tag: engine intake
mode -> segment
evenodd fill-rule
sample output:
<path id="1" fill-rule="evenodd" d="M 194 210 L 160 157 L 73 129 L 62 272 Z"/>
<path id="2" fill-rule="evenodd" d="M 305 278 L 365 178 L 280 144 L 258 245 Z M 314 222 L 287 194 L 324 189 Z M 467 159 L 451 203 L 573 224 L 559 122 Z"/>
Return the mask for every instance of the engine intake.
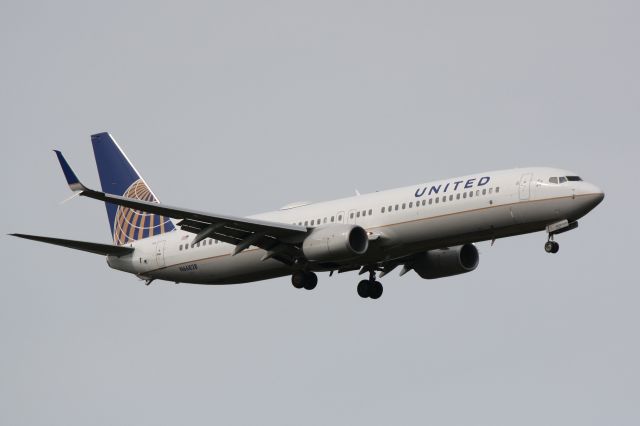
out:
<path id="1" fill-rule="evenodd" d="M 425 279 L 432 279 L 446 277 L 464 273 L 470 272 L 476 269 L 479 263 L 479 254 L 477 248 L 472 244 L 464 244 L 466 245 L 457 246 L 444 249 L 431 250 L 424 253 L 414 262 L 411 265 L 418 275 Z"/>
<path id="2" fill-rule="evenodd" d="M 365 230 L 361 227 L 356 225 L 337 224 L 322 227 L 314 229 L 303 241 L 302 248 L 304 254 L 308 260 L 325 262 L 329 261 L 338 262 L 348 260 L 361 255 L 367 251 L 368 247 L 368 236 Z"/>

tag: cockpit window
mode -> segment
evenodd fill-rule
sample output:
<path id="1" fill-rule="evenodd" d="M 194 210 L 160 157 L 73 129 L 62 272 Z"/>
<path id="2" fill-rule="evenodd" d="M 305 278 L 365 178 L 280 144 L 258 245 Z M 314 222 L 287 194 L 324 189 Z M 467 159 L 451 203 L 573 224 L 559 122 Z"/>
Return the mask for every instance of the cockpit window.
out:
<path id="1" fill-rule="evenodd" d="M 578 176 L 568 176 L 566 177 L 568 181 L 582 181 L 582 179 Z"/>
<path id="2" fill-rule="evenodd" d="M 567 179 L 566 177 L 559 177 L 559 183 L 564 183 L 568 180 Z"/>
<path id="3" fill-rule="evenodd" d="M 550 183 L 557 184 L 558 182 L 558 178 L 556 177 L 550 177 L 549 180 Z"/>

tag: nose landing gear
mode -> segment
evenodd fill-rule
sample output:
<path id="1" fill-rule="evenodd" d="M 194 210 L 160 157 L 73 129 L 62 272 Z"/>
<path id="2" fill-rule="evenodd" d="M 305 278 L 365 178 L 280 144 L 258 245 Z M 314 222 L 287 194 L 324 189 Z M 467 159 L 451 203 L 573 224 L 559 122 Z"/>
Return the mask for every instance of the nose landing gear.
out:
<path id="1" fill-rule="evenodd" d="M 558 252 L 559 250 L 559 244 L 553 240 L 551 235 L 550 238 L 545 244 L 544 247 L 546 252 L 554 254 Z"/>

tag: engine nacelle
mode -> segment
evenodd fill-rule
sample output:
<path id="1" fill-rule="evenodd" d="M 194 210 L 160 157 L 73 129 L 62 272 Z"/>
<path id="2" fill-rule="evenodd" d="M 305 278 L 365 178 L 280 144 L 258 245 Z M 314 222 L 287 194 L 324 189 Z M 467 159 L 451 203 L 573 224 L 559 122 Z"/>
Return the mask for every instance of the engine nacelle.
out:
<path id="1" fill-rule="evenodd" d="M 464 244 L 466 245 L 452 247 L 444 249 L 431 250 L 424 253 L 411 265 L 421 278 L 428 279 L 432 279 L 446 277 L 473 271 L 479 265 L 479 254 L 477 248 L 472 244 Z"/>
<path id="2" fill-rule="evenodd" d="M 303 252 L 307 259 L 311 261 L 330 261 L 337 262 L 351 259 L 365 253 L 368 248 L 368 236 L 365 230 L 361 227 L 356 225 L 339 224 L 316 228 L 310 233 L 303 242 L 302 247 Z"/>

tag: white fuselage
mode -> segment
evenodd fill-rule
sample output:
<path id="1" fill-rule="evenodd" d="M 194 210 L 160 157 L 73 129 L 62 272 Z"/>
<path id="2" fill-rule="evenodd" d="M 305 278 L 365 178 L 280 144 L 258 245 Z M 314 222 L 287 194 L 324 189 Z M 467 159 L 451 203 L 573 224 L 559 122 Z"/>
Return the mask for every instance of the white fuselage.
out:
<path id="1" fill-rule="evenodd" d="M 483 173 L 312 204 L 301 203 L 250 217 L 277 222 L 307 226 L 310 231 L 314 228 L 339 223 L 351 223 L 359 225 L 368 232 L 370 241 L 369 250 L 355 262 L 351 262 L 344 267 L 373 264 L 400 258 L 423 251 L 544 230 L 547 225 L 566 219 L 572 222 L 583 216 L 596 206 L 603 198 L 602 191 L 594 185 L 583 181 L 568 181 L 554 184 L 549 178 L 572 176 L 565 170 L 550 168 L 522 168 Z M 183 231 L 175 231 L 127 244 L 136 249 L 131 255 L 120 257 L 109 256 L 107 260 L 111 267 L 136 274 L 145 279 L 159 279 L 185 283 L 224 284 L 254 281 L 291 274 L 296 269 L 272 258 L 261 262 L 264 250 L 253 246 L 233 257 L 234 246 L 207 238 L 192 248 L 190 243 L 196 235 Z M 341 269 L 334 265 L 310 264 L 312 270 L 321 271 Z"/>

